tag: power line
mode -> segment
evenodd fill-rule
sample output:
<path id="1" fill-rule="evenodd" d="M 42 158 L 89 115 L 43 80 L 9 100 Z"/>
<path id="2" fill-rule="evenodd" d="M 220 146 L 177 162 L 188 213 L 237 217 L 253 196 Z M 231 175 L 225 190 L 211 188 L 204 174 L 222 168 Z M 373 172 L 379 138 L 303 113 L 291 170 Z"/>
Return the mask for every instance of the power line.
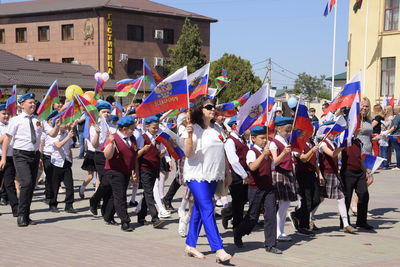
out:
<path id="1" fill-rule="evenodd" d="M 299 75 L 296 73 L 291 71 L 286 68 L 281 66 L 281 65 L 273 61 L 272 62 L 273 64 L 285 71 L 297 77 Z"/>
<path id="2" fill-rule="evenodd" d="M 282 76 L 294 81 L 295 79 L 296 81 L 296 79 L 286 75 L 278 71 L 272 70 L 274 72 Z"/>
<path id="3" fill-rule="evenodd" d="M 252 65 L 252 66 L 260 64 L 268 61 L 268 59 L 265 59 L 265 60 L 258 62 L 257 62 L 253 64 Z"/>

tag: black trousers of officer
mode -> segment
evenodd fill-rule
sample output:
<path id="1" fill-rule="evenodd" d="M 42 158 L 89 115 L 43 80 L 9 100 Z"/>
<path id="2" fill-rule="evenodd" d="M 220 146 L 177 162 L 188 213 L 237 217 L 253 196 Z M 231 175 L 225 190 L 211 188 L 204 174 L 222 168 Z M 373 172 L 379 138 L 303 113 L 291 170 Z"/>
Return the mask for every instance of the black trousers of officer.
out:
<path id="1" fill-rule="evenodd" d="M 6 164 L 3 171 L 1 172 L 0 173 L 0 183 L 2 180 L 3 186 L 4 190 L 5 189 L 9 202 L 12 212 L 13 216 L 16 217 L 18 213 L 18 201 L 15 184 L 15 180 L 16 172 L 12 156 L 6 158 Z"/>
<path id="2" fill-rule="evenodd" d="M 358 197 L 357 210 L 357 218 L 356 225 L 363 225 L 367 223 L 367 217 L 369 197 L 368 186 L 367 186 L 365 173 L 361 170 L 357 171 L 349 170 L 345 170 L 341 172 L 341 176 L 344 186 L 345 200 L 347 211 L 350 209 L 351 201 L 353 192 L 354 190 Z"/>
<path id="3" fill-rule="evenodd" d="M 106 183 L 110 185 L 112 193 L 111 197 L 108 199 L 107 204 L 106 210 L 104 216 L 104 220 L 109 221 L 113 219 L 115 212 L 116 212 L 122 223 L 130 223 L 130 218 L 127 211 L 127 203 L 126 199 L 127 197 L 127 189 L 129 184 L 130 176 L 116 171 L 107 171 L 104 177 Z"/>
<path id="4" fill-rule="evenodd" d="M 111 186 L 109 182 L 105 181 L 104 177 L 106 173 L 104 169 L 105 161 L 104 153 L 102 152 L 95 152 L 95 156 L 94 159 L 96 170 L 98 174 L 98 179 L 100 179 L 100 183 L 98 188 L 91 198 L 90 199 L 90 206 L 97 208 L 97 207 L 102 199 L 103 199 L 103 203 L 101 208 L 101 212 L 103 216 L 105 214 L 109 199 L 110 199 L 112 195 Z M 114 215 L 115 211 L 113 214 Z"/>
<path id="5" fill-rule="evenodd" d="M 235 233 L 236 233 L 242 236 L 249 235 L 255 226 L 258 220 L 261 208 L 264 207 L 264 226 L 265 246 L 276 246 L 277 225 L 276 218 L 276 192 L 275 188 L 272 188 L 264 190 L 251 188 L 249 186 L 248 190 L 249 208 L 244 218 L 240 225 L 235 228 Z"/>
<path id="6" fill-rule="evenodd" d="M 242 222 L 244 213 L 244 207 L 248 199 L 248 186 L 247 184 L 243 184 L 243 179 L 238 175 L 234 172 L 232 170 L 232 183 L 229 188 L 231 194 L 232 200 L 232 222 L 233 228 L 236 228 Z"/>
<path id="7" fill-rule="evenodd" d="M 301 207 L 294 211 L 295 217 L 299 219 L 299 227 L 308 229 L 310 222 L 310 212 L 316 208 L 320 203 L 320 189 L 319 180 L 317 177 L 315 172 L 296 172 L 296 178 L 298 182 L 299 186 L 299 192 L 298 192 L 301 197 Z"/>
<path id="8" fill-rule="evenodd" d="M 63 167 L 58 167 L 53 165 L 52 170 L 53 168 L 52 185 L 53 196 L 51 200 L 50 198 L 49 206 L 53 206 L 57 207 L 58 203 L 57 201 L 58 193 L 61 182 L 62 180 L 66 188 L 65 197 L 65 209 L 71 208 L 74 201 L 74 195 L 73 180 L 72 171 L 71 166 L 72 168 L 72 163 L 66 160 L 65 161 Z"/>
<path id="9" fill-rule="evenodd" d="M 52 181 L 53 173 L 53 166 L 51 163 L 51 156 L 50 156 L 43 154 L 42 156 L 42 160 L 46 177 L 45 182 L 45 198 L 49 200 L 51 200 L 53 197 L 53 179 Z"/>
<path id="10" fill-rule="evenodd" d="M 13 154 L 14 165 L 16 170 L 16 173 L 20 181 L 20 192 L 18 210 L 18 216 L 24 216 L 28 218 L 30 214 L 30 208 L 32 200 L 34 187 L 35 187 L 37 176 L 40 157 L 40 152 L 36 151 L 29 151 L 14 149 Z"/>
<path id="11" fill-rule="evenodd" d="M 154 222 L 159 219 L 158 218 L 158 213 L 155 205 L 155 201 L 153 191 L 154 185 L 157 178 L 159 174 L 159 171 L 153 171 L 141 170 L 140 173 L 140 181 L 142 185 L 143 189 L 143 198 L 140 212 L 136 215 L 138 215 L 138 220 L 144 220 L 147 215 L 147 210 L 149 210 L 149 212 L 152 217 L 152 222 Z"/>

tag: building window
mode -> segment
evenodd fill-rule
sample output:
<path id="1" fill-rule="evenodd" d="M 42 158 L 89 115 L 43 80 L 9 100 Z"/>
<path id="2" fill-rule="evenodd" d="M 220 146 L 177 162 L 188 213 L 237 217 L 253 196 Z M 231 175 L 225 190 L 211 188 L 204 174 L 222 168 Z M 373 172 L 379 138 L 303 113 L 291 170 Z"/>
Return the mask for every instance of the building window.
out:
<path id="1" fill-rule="evenodd" d="M 163 42 L 166 44 L 174 44 L 174 30 L 172 29 L 164 29 L 163 32 L 164 32 L 163 37 Z"/>
<path id="2" fill-rule="evenodd" d="M 4 29 L 0 29 L 0 43 L 5 43 L 5 30 Z"/>
<path id="3" fill-rule="evenodd" d="M 382 58 L 381 61 L 381 96 L 390 96 L 394 95 L 395 79 L 396 58 L 395 57 L 391 57 L 389 58 Z"/>
<path id="4" fill-rule="evenodd" d="M 73 56 L 72 58 L 62 58 L 62 63 L 72 63 L 74 60 Z"/>
<path id="5" fill-rule="evenodd" d="M 74 25 L 72 24 L 68 24 L 66 25 L 62 25 L 62 40 L 74 40 Z"/>
<path id="6" fill-rule="evenodd" d="M 27 28 L 16 28 L 16 42 L 18 43 L 22 43 L 27 42 Z"/>
<path id="7" fill-rule="evenodd" d="M 143 72 L 143 60 L 141 59 L 128 59 L 127 68 L 127 74 L 134 75 L 141 75 Z"/>
<path id="8" fill-rule="evenodd" d="M 50 58 L 42 58 L 38 59 L 38 61 L 46 62 L 50 62 Z"/>
<path id="9" fill-rule="evenodd" d="M 385 0 L 385 14 L 384 29 L 385 31 L 389 31 L 398 30 L 399 12 L 399 4 L 400 0 Z"/>
<path id="10" fill-rule="evenodd" d="M 135 25 L 127 25 L 127 39 L 131 41 L 144 41 L 144 28 L 143 26 Z"/>
<path id="11" fill-rule="evenodd" d="M 39 42 L 50 41 L 50 30 L 49 26 L 40 26 L 42 27 L 38 27 L 38 40 Z"/>

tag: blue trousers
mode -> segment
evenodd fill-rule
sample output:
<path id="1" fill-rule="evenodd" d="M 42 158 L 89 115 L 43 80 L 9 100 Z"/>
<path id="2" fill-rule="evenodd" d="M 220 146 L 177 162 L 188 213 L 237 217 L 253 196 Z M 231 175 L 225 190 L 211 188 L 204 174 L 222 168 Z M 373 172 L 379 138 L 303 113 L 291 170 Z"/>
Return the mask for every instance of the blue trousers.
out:
<path id="1" fill-rule="evenodd" d="M 396 155 L 396 167 L 400 168 L 400 145 L 397 139 L 397 135 L 396 137 L 390 136 L 389 139 L 392 146 L 395 151 Z"/>
<path id="2" fill-rule="evenodd" d="M 223 248 L 222 240 L 219 233 L 214 214 L 214 208 L 213 197 L 215 193 L 217 185 L 217 181 L 209 182 L 203 181 L 201 182 L 195 181 L 191 181 L 187 183 L 190 190 L 194 197 L 194 203 L 191 217 L 189 227 L 188 235 L 186 239 L 186 244 L 191 247 L 196 247 L 198 238 L 202 225 L 204 225 L 205 233 L 212 251 L 216 251 Z"/>
<path id="3" fill-rule="evenodd" d="M 379 156 L 386 159 L 386 161 L 383 161 L 380 167 L 383 168 L 387 168 L 389 167 L 388 156 L 389 147 L 387 146 L 380 146 L 379 148 L 380 152 Z"/>

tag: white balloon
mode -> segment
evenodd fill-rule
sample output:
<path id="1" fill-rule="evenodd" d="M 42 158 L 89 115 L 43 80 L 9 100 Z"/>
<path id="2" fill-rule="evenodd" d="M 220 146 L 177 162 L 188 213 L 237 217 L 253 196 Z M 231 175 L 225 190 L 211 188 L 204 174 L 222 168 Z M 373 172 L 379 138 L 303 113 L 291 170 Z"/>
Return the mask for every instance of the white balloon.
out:
<path id="1" fill-rule="evenodd" d="M 98 72 L 96 73 L 95 73 L 94 77 L 96 81 L 99 77 L 102 77 L 102 73 Z"/>
<path id="2" fill-rule="evenodd" d="M 105 71 L 102 75 L 103 80 L 106 82 L 108 81 L 110 77 L 109 78 L 109 74 L 106 72 Z"/>

